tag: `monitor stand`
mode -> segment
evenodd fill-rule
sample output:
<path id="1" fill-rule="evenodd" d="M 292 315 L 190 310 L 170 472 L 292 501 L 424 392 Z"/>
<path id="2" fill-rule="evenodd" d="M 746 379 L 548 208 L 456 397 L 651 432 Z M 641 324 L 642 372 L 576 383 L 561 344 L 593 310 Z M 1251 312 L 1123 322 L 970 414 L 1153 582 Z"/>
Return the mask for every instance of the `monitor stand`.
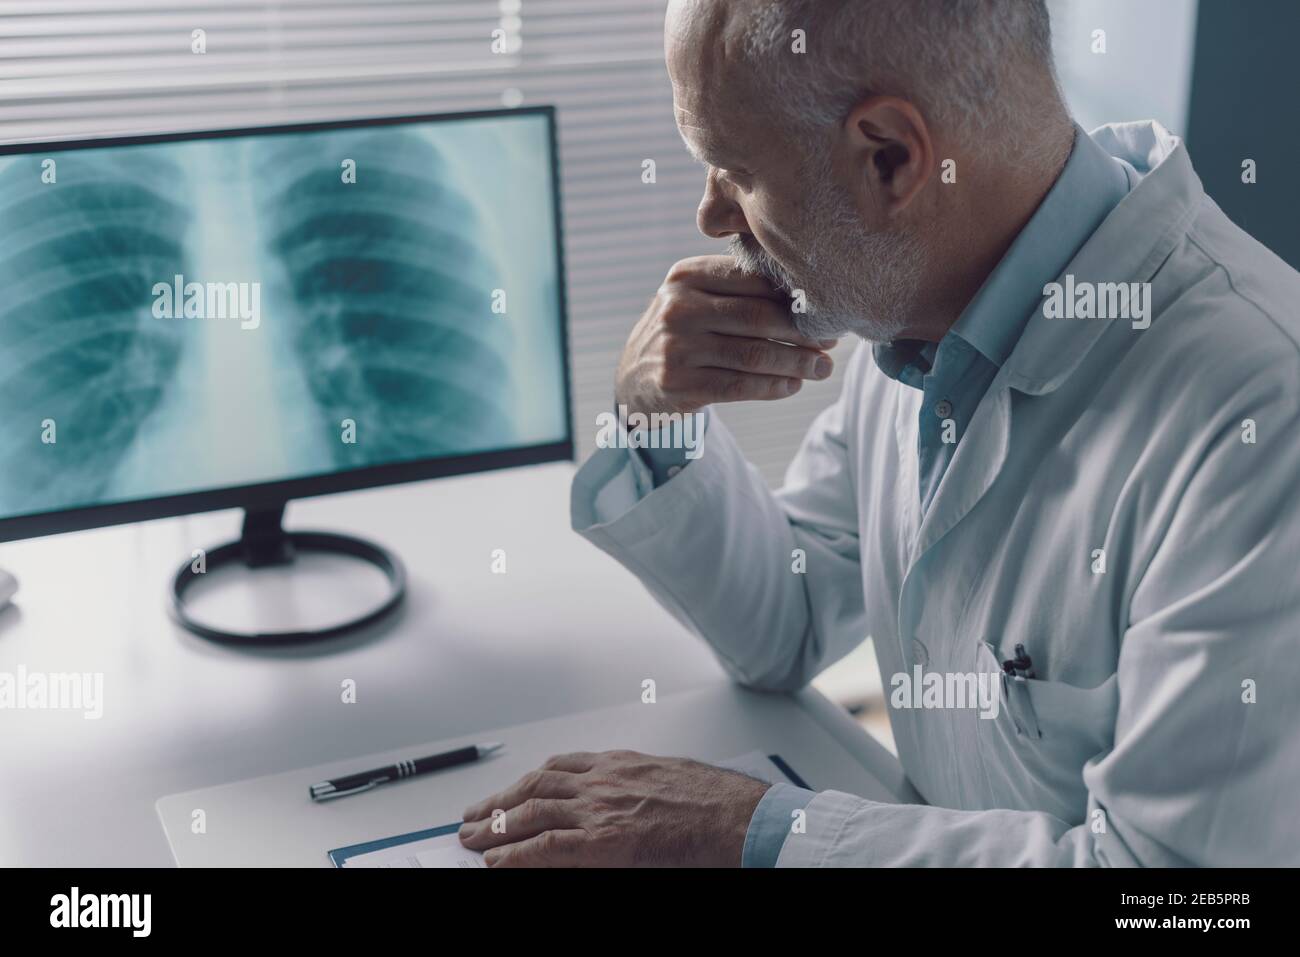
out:
<path id="1" fill-rule="evenodd" d="M 194 561 L 183 564 L 172 581 L 171 612 L 176 621 L 188 630 L 204 638 L 221 643 L 244 645 L 265 645 L 314 641 L 350 633 L 380 620 L 398 607 L 405 596 L 405 570 L 396 555 L 375 543 L 343 534 L 314 532 L 288 532 L 282 526 L 285 501 L 269 507 L 246 509 L 240 539 L 206 551 L 202 569 L 196 570 Z M 298 553 L 306 551 L 347 555 L 373 564 L 386 574 L 391 592 L 381 605 L 357 618 L 321 629 L 273 632 L 229 632 L 203 624 L 190 616 L 183 600 L 186 589 L 205 574 L 217 568 L 239 564 L 251 569 L 292 564 Z"/>

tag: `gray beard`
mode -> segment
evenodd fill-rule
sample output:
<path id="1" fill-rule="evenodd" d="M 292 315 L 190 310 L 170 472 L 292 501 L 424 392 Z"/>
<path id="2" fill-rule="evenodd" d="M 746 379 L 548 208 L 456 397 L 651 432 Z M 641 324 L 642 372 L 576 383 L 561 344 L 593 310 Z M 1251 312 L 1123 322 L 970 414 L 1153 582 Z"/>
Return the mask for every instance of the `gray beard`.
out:
<path id="1" fill-rule="evenodd" d="M 809 212 L 801 234 L 810 237 L 805 261 L 800 267 L 803 279 L 777 261 L 751 237 L 732 236 L 728 250 L 742 270 L 764 278 L 780 292 L 793 297 L 798 289 L 804 292 L 805 312 L 792 312 L 791 319 L 801 335 L 818 339 L 833 339 L 851 333 L 874 342 L 892 341 L 904 328 L 924 276 L 924 250 L 920 242 L 908 234 L 866 231 L 846 197 L 837 197 L 827 175 L 809 194 L 804 208 Z"/>

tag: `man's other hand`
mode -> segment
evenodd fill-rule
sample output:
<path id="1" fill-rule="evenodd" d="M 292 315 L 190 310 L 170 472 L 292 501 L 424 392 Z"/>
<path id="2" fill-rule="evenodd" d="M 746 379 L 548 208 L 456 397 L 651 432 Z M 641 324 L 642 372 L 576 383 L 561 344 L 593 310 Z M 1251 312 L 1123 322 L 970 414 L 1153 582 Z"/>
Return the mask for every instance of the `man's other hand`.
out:
<path id="1" fill-rule="evenodd" d="M 505 790 L 467 808 L 459 835 L 465 847 L 484 852 L 489 867 L 599 866 L 739 866 L 747 828 L 756 805 L 771 785 L 745 775 L 683 758 L 659 757 L 629 751 L 559 754 Z"/>

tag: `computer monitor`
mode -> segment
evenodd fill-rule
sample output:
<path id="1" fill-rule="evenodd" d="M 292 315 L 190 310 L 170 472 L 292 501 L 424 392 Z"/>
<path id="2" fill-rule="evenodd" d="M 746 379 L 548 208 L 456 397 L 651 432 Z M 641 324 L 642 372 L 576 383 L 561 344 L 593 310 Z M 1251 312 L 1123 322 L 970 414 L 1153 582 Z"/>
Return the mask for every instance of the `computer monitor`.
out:
<path id="1" fill-rule="evenodd" d="M 394 581 L 391 600 L 371 614 L 323 632 L 333 634 L 372 621 L 402 600 L 401 561 L 374 544 L 344 536 L 283 531 L 280 518 L 289 499 L 573 457 L 554 111 L 537 108 L 0 146 L 0 536 L 0 541 L 232 507 L 246 510 L 242 540 L 206 553 L 202 571 L 187 561 L 175 578 L 174 612 L 193 631 L 228 640 L 297 640 L 322 632 L 242 635 L 215 632 L 187 619 L 181 594 L 194 577 L 223 562 L 284 563 L 299 549 L 340 550 L 381 565 Z"/>

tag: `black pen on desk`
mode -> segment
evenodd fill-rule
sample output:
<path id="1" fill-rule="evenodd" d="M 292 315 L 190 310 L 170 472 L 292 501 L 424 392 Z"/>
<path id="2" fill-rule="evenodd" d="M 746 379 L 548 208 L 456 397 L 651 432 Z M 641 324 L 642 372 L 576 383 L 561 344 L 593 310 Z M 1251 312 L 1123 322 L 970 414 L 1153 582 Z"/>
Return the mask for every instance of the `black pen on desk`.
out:
<path id="1" fill-rule="evenodd" d="M 369 790 L 379 785 L 434 771 L 469 763 L 491 754 L 503 747 L 501 742 L 473 745 L 443 753 L 411 760 L 402 760 L 395 764 L 374 770 L 350 775 L 311 785 L 309 791 L 312 799 L 319 802 Z"/>

